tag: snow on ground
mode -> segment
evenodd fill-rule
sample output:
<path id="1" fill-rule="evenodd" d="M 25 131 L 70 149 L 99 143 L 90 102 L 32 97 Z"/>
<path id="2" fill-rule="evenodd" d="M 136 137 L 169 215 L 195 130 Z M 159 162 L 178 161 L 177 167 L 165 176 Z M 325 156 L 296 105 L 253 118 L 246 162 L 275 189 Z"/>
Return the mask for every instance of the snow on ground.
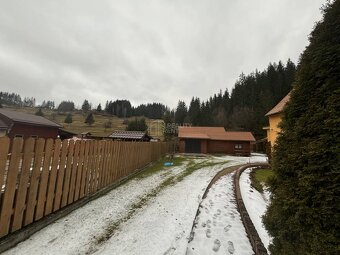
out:
<path id="1" fill-rule="evenodd" d="M 200 212 L 195 221 L 193 240 L 188 245 L 187 255 L 202 254 L 242 254 L 246 255 L 253 254 L 253 251 L 242 222 L 241 217 L 237 209 L 233 187 L 233 177 L 234 173 L 221 177 L 210 189 L 206 197 L 202 202 L 200 206 Z"/>
<path id="2" fill-rule="evenodd" d="M 269 195 L 266 190 L 263 195 L 251 186 L 250 176 L 249 175 L 252 170 L 253 169 L 249 168 L 242 173 L 239 180 L 240 184 L 240 188 L 243 201 L 248 212 L 249 216 L 253 223 L 264 245 L 267 249 L 271 241 L 271 238 L 267 232 L 262 222 L 262 217 L 266 211 L 266 209 L 269 203 Z"/>
<path id="3" fill-rule="evenodd" d="M 210 181 L 217 172 L 223 169 L 220 165 L 208 168 L 203 168 L 195 172 L 174 186 L 170 187 L 159 194 L 152 203 L 142 210 L 121 228 L 124 230 L 115 235 L 101 247 L 96 254 L 185 254 L 189 235 L 201 197 Z"/>
<path id="4" fill-rule="evenodd" d="M 249 157 L 214 156 L 190 158 L 182 166 L 166 168 L 150 176 L 140 179 L 133 179 L 111 191 L 107 194 L 85 205 L 33 235 L 26 240 L 3 254 L 32 254 L 36 255 L 43 254 L 167 254 L 185 254 L 193 220 L 205 189 L 215 174 L 226 167 L 251 162 L 265 161 L 266 157 L 259 155 Z M 174 176 L 179 176 L 184 173 L 190 160 L 200 164 L 208 159 L 211 163 L 218 162 L 222 164 L 198 169 L 179 182 L 161 189 L 156 195 L 148 197 L 152 193 L 165 181 Z M 98 242 L 98 237 L 105 235 L 105 231 L 113 224 L 111 223 L 119 223 L 116 231 L 101 242 Z M 140 202 L 147 197 L 148 198 L 144 204 Z M 136 208 L 136 204 L 142 206 Z"/>

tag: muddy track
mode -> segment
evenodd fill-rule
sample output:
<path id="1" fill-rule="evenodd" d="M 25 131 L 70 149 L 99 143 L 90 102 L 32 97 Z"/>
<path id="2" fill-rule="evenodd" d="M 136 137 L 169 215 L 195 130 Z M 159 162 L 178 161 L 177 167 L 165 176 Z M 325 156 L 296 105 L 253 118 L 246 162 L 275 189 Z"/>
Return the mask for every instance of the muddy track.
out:
<path id="1" fill-rule="evenodd" d="M 239 180 L 242 172 L 249 168 L 258 168 L 256 167 L 266 168 L 270 165 L 266 163 L 250 163 L 252 164 L 247 164 L 236 166 L 226 168 L 216 174 L 207 187 L 202 198 L 202 202 L 205 199 L 210 189 L 221 177 L 231 173 L 235 172 L 233 180 L 234 188 L 234 193 L 237 206 L 237 209 L 240 214 L 242 222 L 244 226 L 250 242 L 252 248 L 256 255 L 268 255 L 267 251 L 260 238 L 251 220 L 243 202 L 240 189 Z M 200 214 L 200 207 L 199 205 L 195 218 L 190 235 L 189 244 L 194 238 L 195 233 L 194 233 L 197 222 L 196 220 L 198 215 Z"/>

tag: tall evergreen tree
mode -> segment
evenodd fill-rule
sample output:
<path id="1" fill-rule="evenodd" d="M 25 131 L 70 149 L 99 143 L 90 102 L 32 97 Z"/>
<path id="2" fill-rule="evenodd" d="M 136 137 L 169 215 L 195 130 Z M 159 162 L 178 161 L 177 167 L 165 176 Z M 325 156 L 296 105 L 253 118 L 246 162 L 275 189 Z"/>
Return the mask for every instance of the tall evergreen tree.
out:
<path id="1" fill-rule="evenodd" d="M 324 8 L 323 20 L 317 24 L 309 39 L 310 43 L 302 55 L 290 101 L 285 109 L 282 124 L 282 133 L 278 138 L 273 159 L 273 167 L 275 174 L 271 187 L 273 195 L 272 202 L 263 220 L 273 239 L 273 243 L 270 248 L 272 254 L 339 254 L 340 250 L 340 130 L 340 20 L 340 0 L 336 0 Z"/>
<path id="2" fill-rule="evenodd" d="M 186 105 L 185 102 L 180 100 L 178 103 L 175 114 L 175 120 L 177 124 L 182 124 L 184 123 L 187 116 L 187 114 L 188 110 Z"/>
<path id="3" fill-rule="evenodd" d="M 35 115 L 40 116 L 42 116 L 43 118 L 44 114 L 41 108 L 40 108 L 36 111 Z"/>
<path id="4" fill-rule="evenodd" d="M 89 113 L 86 118 L 84 123 L 88 124 L 90 127 L 95 121 L 93 114 L 94 113 Z"/>
<path id="5" fill-rule="evenodd" d="M 91 106 L 88 100 L 85 99 L 83 103 L 81 108 L 84 113 L 87 113 L 90 109 L 91 111 Z"/>
<path id="6" fill-rule="evenodd" d="M 64 124 L 65 123 L 69 124 L 73 122 L 72 114 L 70 113 L 68 113 L 64 120 Z"/>

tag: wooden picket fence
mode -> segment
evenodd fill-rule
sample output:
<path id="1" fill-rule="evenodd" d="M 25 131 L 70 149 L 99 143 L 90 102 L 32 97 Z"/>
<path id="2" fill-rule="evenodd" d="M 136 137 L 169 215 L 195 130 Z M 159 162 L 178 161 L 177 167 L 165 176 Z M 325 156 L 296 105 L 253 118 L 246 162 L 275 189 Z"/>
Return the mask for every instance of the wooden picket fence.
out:
<path id="1" fill-rule="evenodd" d="M 26 226 L 78 200 L 90 195 L 107 186 L 133 173 L 137 170 L 158 159 L 167 153 L 170 147 L 166 142 L 123 142 L 104 140 L 80 140 L 76 141 L 70 140 L 37 139 L 31 138 L 25 140 L 18 138 L 11 140 L 6 137 L 1 137 L 0 145 L 0 237 L 5 236 Z"/>

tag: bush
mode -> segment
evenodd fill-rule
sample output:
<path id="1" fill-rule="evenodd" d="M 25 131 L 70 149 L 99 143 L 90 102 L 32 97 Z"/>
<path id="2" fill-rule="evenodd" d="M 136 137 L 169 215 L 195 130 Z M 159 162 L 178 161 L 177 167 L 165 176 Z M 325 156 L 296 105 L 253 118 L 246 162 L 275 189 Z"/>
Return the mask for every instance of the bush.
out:
<path id="1" fill-rule="evenodd" d="M 271 254 L 339 254 L 340 226 L 340 148 L 340 85 L 340 0 L 337 0 L 325 7 L 323 21 L 317 24 L 310 37 L 310 44 L 302 55 L 290 101 L 287 105 L 281 125 L 283 133 L 278 137 L 273 156 L 273 168 L 275 176 L 271 184 L 271 188 L 273 196 L 272 202 L 264 218 L 264 222 L 269 232 L 273 237 L 273 243 L 270 248 Z"/>

